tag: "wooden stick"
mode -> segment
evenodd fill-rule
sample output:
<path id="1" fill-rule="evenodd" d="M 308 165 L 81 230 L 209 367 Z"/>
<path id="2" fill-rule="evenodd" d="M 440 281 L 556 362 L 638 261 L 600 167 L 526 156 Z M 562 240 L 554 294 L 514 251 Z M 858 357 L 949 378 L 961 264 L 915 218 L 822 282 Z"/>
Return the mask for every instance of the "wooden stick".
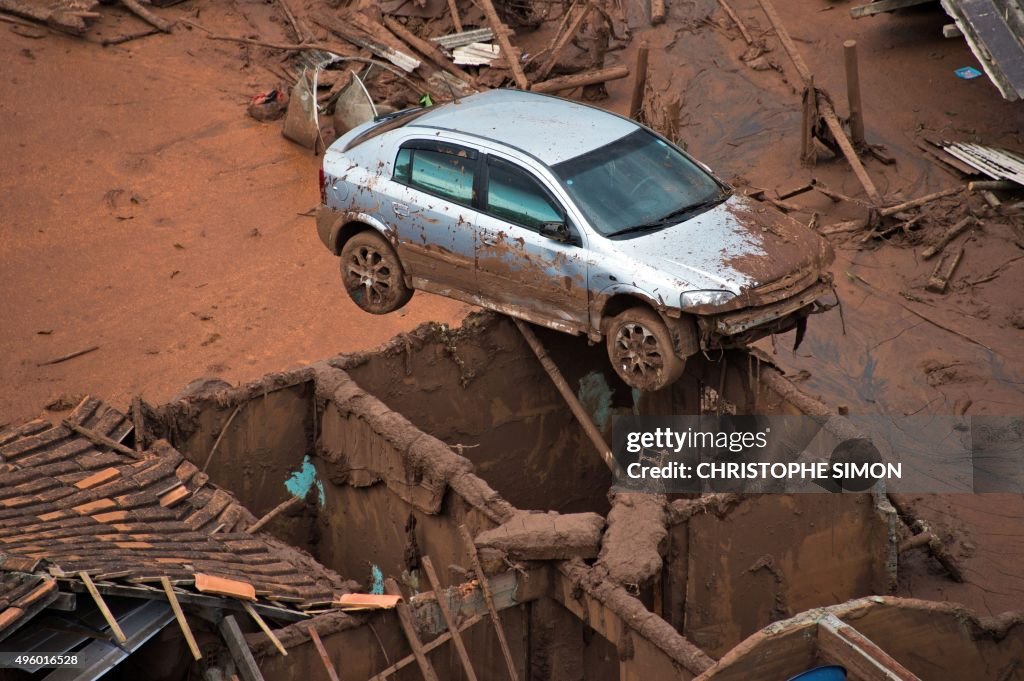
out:
<path id="1" fill-rule="evenodd" d="M 797 49 L 776 10 L 770 0 L 759 0 L 762 8 L 773 26 L 777 36 L 794 65 L 801 79 L 806 87 L 811 85 L 812 76 L 810 71 Z"/>
<path id="2" fill-rule="evenodd" d="M 666 18 L 666 0 L 650 0 L 650 11 L 651 15 L 650 19 L 651 25 L 658 25 L 664 22 Z"/>
<path id="3" fill-rule="evenodd" d="M 53 359 L 37 363 L 37 367 L 53 365 L 61 363 L 95 351 L 99 349 L 99 345 L 95 346 L 92 346 L 85 349 L 69 353 Z"/>
<path id="4" fill-rule="evenodd" d="M 339 677 L 332 663 L 315 627 L 308 625 L 307 630 L 318 652 L 329 678 L 329 681 L 340 681 Z"/>
<path id="5" fill-rule="evenodd" d="M 119 643 L 124 644 L 127 642 L 127 638 L 91 579 L 87 572 L 81 571 L 77 574 L 83 582 L 110 628 L 116 639 Z"/>
<path id="6" fill-rule="evenodd" d="M 437 603 L 448 629 L 452 634 L 452 641 L 468 681 L 479 681 L 473 668 L 455 620 L 450 610 L 446 593 L 443 589 L 429 556 L 422 556 L 421 563 L 429 582 L 435 594 Z"/>
<path id="7" fill-rule="evenodd" d="M 244 609 L 271 641 L 277 650 L 285 657 L 289 654 L 281 642 L 258 613 L 248 601 L 241 601 L 242 605 Z"/>
<path id="8" fill-rule="evenodd" d="M 972 192 L 983 191 L 1020 191 L 1024 189 L 1021 185 L 1010 180 L 984 180 L 980 181 L 972 181 L 968 183 L 968 190 Z"/>
<path id="9" fill-rule="evenodd" d="M 426 656 L 423 645 L 415 629 L 412 616 L 409 610 L 409 605 L 402 600 L 395 607 L 405 636 L 415 658 L 416 662 L 425 681 L 438 681 L 437 674 Z M 394 579 L 390 577 L 384 580 L 385 592 L 391 595 L 402 596 L 401 591 Z"/>
<path id="10" fill-rule="evenodd" d="M 645 43 L 638 48 L 637 54 L 634 78 L 634 85 L 631 98 L 629 117 L 634 120 L 638 120 L 642 113 L 646 86 L 648 63 L 648 46 Z"/>
<path id="11" fill-rule="evenodd" d="M 142 409 L 142 401 L 140 396 L 137 395 L 133 397 L 131 408 L 134 434 L 134 443 L 136 452 L 142 452 L 145 448 L 145 427 Z"/>
<path id="12" fill-rule="evenodd" d="M 155 28 L 163 32 L 168 33 L 172 33 L 172 24 L 160 17 L 154 14 L 146 8 L 141 5 L 137 0 L 121 0 L 122 4 L 130 11 L 138 17 Z"/>
<path id="13" fill-rule="evenodd" d="M 630 72 L 628 67 L 624 65 L 618 65 L 597 70 L 555 78 L 534 84 L 530 87 L 531 91 L 546 93 L 576 88 L 585 86 L 628 77 Z"/>
<path id="14" fill-rule="evenodd" d="M 818 104 L 819 111 L 836 142 L 847 159 L 855 175 L 862 185 L 870 200 L 876 203 L 881 203 L 881 196 L 860 160 L 853 146 L 842 127 L 834 110 L 828 100 L 823 97 L 818 97 Z M 760 0 L 765 3 L 770 0 Z"/>
<path id="15" fill-rule="evenodd" d="M 475 86 L 475 82 L 472 77 L 450 61 L 436 44 L 419 38 L 393 17 L 383 16 L 384 23 L 394 34 L 437 66 L 457 77 L 470 85 Z"/>
<path id="16" fill-rule="evenodd" d="M 449 9 L 451 16 L 455 33 L 462 33 L 463 29 L 457 5 L 455 0 L 447 0 Z"/>
<path id="17" fill-rule="evenodd" d="M 414 655 L 409 655 L 384 669 L 368 679 L 368 681 L 383 681 L 389 676 L 409 665 L 414 663 L 416 659 Z M 446 631 L 438 636 L 428 643 L 423 645 L 423 652 L 428 653 L 446 643 L 453 637 L 451 631 Z M 483 620 L 484 615 L 478 614 L 466 619 L 458 629 L 460 633 L 465 632 L 470 628 Z"/>
<path id="18" fill-rule="evenodd" d="M 218 628 L 228 647 L 232 658 L 244 681 L 265 681 L 263 677 L 234 616 L 229 614 L 221 620 Z"/>
<path id="19" fill-rule="evenodd" d="M 955 224 L 946 231 L 940 238 L 938 242 L 926 248 L 922 252 L 922 257 L 927 260 L 933 257 L 938 253 L 950 242 L 976 222 L 975 218 L 968 216 Z"/>
<path id="20" fill-rule="evenodd" d="M 513 319 L 520 332 L 532 350 L 570 408 L 573 414 L 610 470 L 616 472 L 619 466 L 605 440 L 568 384 L 562 374 L 530 327 L 520 319 Z"/>
<path id="21" fill-rule="evenodd" d="M 880 209 L 879 214 L 884 217 L 890 216 L 908 209 L 918 207 L 935 200 L 956 194 L 962 191 L 964 187 L 955 187 L 930 194 L 889 207 Z"/>
<path id="22" fill-rule="evenodd" d="M 753 38 L 745 25 L 731 6 L 727 0 L 718 0 L 720 5 L 738 28 L 743 38 L 747 45 L 753 45 Z"/>
<path id="23" fill-rule="evenodd" d="M 822 227 L 819 231 L 819 234 L 825 235 L 829 235 L 848 232 L 858 231 L 864 228 L 865 224 L 863 220 L 850 220 Z"/>
<path id="24" fill-rule="evenodd" d="M 512 656 L 504 630 L 494 603 L 490 585 L 479 559 L 476 546 L 473 539 L 465 525 L 459 525 L 459 532 L 467 547 L 471 561 L 482 591 L 487 609 L 495 630 L 507 667 L 511 681 L 518 681 L 518 674 L 516 670 L 515 662 Z"/>
<path id="25" fill-rule="evenodd" d="M 276 0 L 281 8 L 292 28 L 297 40 L 304 41 L 311 39 L 313 37 L 308 32 L 300 23 L 288 4 L 287 0 Z"/>
<path id="26" fill-rule="evenodd" d="M 160 581 L 167 596 L 172 609 L 192 654 L 195 660 L 202 660 L 202 655 L 175 593 L 168 577 L 161 576 Z"/>
<path id="27" fill-rule="evenodd" d="M 589 14 L 593 6 L 589 1 L 577 11 L 570 24 L 562 31 L 558 33 L 553 41 L 548 55 L 536 74 L 536 80 L 544 80 L 556 64 L 559 57 L 566 46 L 578 32 L 583 22 Z"/>
<path id="28" fill-rule="evenodd" d="M 813 77 L 811 77 L 809 85 L 805 87 L 802 93 L 801 145 L 801 164 L 812 167 L 816 162 L 817 152 L 814 142 L 814 130 L 819 117 L 817 105 L 817 95 L 813 83 Z"/>
<path id="29" fill-rule="evenodd" d="M 351 24 L 344 24 L 326 16 L 317 16 L 312 19 L 317 24 L 356 46 L 364 48 L 379 57 L 388 61 L 409 74 L 421 65 L 421 61 L 390 46 L 377 40 L 377 36 L 372 36 L 370 30 L 375 27 L 368 26 L 369 22 L 361 20 L 350 20 Z M 360 27 L 358 33 L 350 28 L 360 24 L 366 28 Z M 376 24 L 380 31 L 387 31 L 382 25 Z"/>
<path id="30" fill-rule="evenodd" d="M 478 4 L 483 10 L 487 20 L 501 49 L 502 53 L 511 70 L 518 88 L 522 90 L 530 90 L 530 85 L 522 69 L 519 52 L 511 43 L 509 39 L 509 30 L 501 21 L 491 0 L 479 0 Z"/>
<path id="31" fill-rule="evenodd" d="M 297 505 L 303 503 L 303 499 L 298 497 L 293 497 L 281 503 L 259 519 L 258 521 L 244 531 L 252 535 L 263 528 L 268 522 L 281 513 Z"/>
<path id="32" fill-rule="evenodd" d="M 849 111 L 849 122 L 852 140 L 855 146 L 859 148 L 866 147 L 862 110 L 857 51 L 857 41 L 848 39 L 844 44 L 844 51 L 847 91 Z"/>
<path id="33" fill-rule="evenodd" d="M 242 403 L 236 405 L 236 406 L 223 427 L 221 429 L 210 451 L 201 471 L 205 473 L 212 460 L 213 456 L 231 424 L 241 409 Z"/>
<path id="34" fill-rule="evenodd" d="M 122 444 L 91 429 L 66 419 L 61 422 L 66 427 L 96 444 L 133 457 L 139 459 L 147 458 L 144 454 L 136 451 Z"/>
<path id="35" fill-rule="evenodd" d="M 101 46 L 110 46 L 122 44 L 142 38 L 158 34 L 162 32 L 158 29 L 153 28 L 112 38 L 106 38 L 100 41 Z"/>

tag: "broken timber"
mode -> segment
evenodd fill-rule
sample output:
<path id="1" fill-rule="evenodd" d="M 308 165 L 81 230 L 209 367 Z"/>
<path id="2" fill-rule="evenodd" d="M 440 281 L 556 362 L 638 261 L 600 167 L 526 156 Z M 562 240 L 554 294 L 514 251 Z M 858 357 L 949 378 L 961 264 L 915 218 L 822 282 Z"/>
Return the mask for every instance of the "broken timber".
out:
<path id="1" fill-rule="evenodd" d="M 165 576 L 161 576 L 160 581 L 184 637 L 195 660 L 202 660 L 202 655 L 194 636 L 183 612 L 179 601 L 175 593 L 169 578 Z"/>
<path id="2" fill-rule="evenodd" d="M 436 672 L 426 656 L 423 645 L 415 629 L 409 607 L 405 602 L 399 601 L 396 606 L 397 614 L 404 633 L 425 681 L 439 681 Z M 384 582 L 385 592 L 391 595 L 401 596 L 401 590 L 393 578 L 387 578 Z"/>
<path id="3" fill-rule="evenodd" d="M 281 513 L 289 509 L 302 503 L 303 499 L 299 497 L 293 497 L 280 504 L 275 507 L 251 526 L 244 531 L 248 534 L 253 534 L 261 529 L 271 520 Z"/>
<path id="4" fill-rule="evenodd" d="M 832 614 L 828 614 L 818 622 L 816 629 L 816 640 L 818 652 L 824 661 L 841 665 L 846 669 L 852 678 L 885 681 L 922 681 L 919 677 L 908 670 L 873 642 L 855 629 Z"/>
<path id="5" fill-rule="evenodd" d="M 517 87 L 522 90 L 530 89 L 529 83 L 522 69 L 519 52 L 511 43 L 509 39 L 509 30 L 501 21 L 491 0 L 479 0 L 479 5 L 483 10 L 487 20 L 501 49 L 503 55 L 511 70 Z"/>
<path id="6" fill-rule="evenodd" d="M 591 85 L 628 77 L 630 72 L 628 66 L 618 65 L 593 71 L 559 77 L 536 83 L 529 88 L 534 92 L 549 93 Z"/>
<path id="7" fill-rule="evenodd" d="M 465 674 L 468 681 L 479 681 L 471 663 L 455 619 L 450 610 L 446 594 L 443 590 L 435 570 L 429 556 L 423 556 L 421 560 L 424 571 L 435 594 L 437 603 L 448 630 L 452 635 L 452 641 Z"/>
<path id="8" fill-rule="evenodd" d="M 83 34 L 88 27 L 86 20 L 99 18 L 102 14 L 90 10 L 97 3 L 92 3 L 88 9 L 74 9 L 57 7 L 48 8 L 20 0 L 0 0 L 0 11 L 7 12 L 14 15 L 42 23 L 57 30 L 76 35 Z"/>
<path id="9" fill-rule="evenodd" d="M 223 618 L 218 626 L 220 632 L 227 645 L 232 658 L 241 676 L 244 681 L 265 681 L 263 676 L 259 669 L 234 616 L 228 615 Z"/>
<path id="10" fill-rule="evenodd" d="M 172 24 L 169 22 L 154 14 L 146 8 L 141 5 L 137 0 L 121 0 L 121 3 L 130 11 L 138 17 L 160 31 L 167 33 L 172 33 Z"/>
<path id="11" fill-rule="evenodd" d="M 470 85 L 475 86 L 473 78 L 453 64 L 443 53 L 437 45 L 428 41 L 421 39 L 394 18 L 385 15 L 383 19 L 386 26 L 398 38 L 427 58 L 435 65 L 448 72 Z"/>
<path id="12" fill-rule="evenodd" d="M 929 259 L 933 257 L 955 238 L 965 231 L 976 222 L 975 218 L 968 216 L 955 224 L 946 231 L 935 244 L 928 247 L 921 252 L 924 259 Z"/>
<path id="13" fill-rule="evenodd" d="M 847 159 L 855 175 L 862 185 L 870 200 L 875 203 L 880 203 L 881 196 L 860 160 L 853 145 L 846 134 L 830 100 L 814 87 L 812 75 L 770 0 L 759 0 L 763 10 L 775 30 L 776 34 L 794 65 L 805 87 L 812 95 L 818 113 L 824 121 L 843 154 Z"/>
<path id="14" fill-rule="evenodd" d="M 555 37 L 548 55 L 536 74 L 537 80 L 542 80 L 546 78 L 554 66 L 565 47 L 577 34 L 583 22 L 590 13 L 593 5 L 587 1 L 576 13 L 569 25 Z"/>
<path id="15" fill-rule="evenodd" d="M 378 57 L 386 60 L 407 73 L 411 73 L 421 65 L 420 60 L 403 53 L 368 36 L 364 37 L 339 22 L 325 16 L 314 16 L 313 21 L 341 38 L 357 46 L 368 50 Z"/>
<path id="16" fill-rule="evenodd" d="M 314 626 L 308 626 L 307 631 L 321 659 L 330 681 L 340 681 L 337 673 L 322 642 L 316 629 Z"/>
<path id="17" fill-rule="evenodd" d="M 138 459 L 148 458 L 148 455 L 142 452 L 138 452 L 91 429 L 80 425 L 69 420 L 65 419 L 62 423 L 66 427 L 87 439 L 97 445 L 109 448 L 122 454 L 128 455 Z"/>

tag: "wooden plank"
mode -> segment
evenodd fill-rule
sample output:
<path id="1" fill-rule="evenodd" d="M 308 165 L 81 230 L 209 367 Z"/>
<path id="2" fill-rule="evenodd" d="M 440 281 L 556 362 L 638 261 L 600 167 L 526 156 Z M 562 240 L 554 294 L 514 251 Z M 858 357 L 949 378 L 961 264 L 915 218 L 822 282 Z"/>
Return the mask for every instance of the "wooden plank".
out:
<path id="1" fill-rule="evenodd" d="M 633 88 L 630 106 L 629 117 L 634 120 L 638 120 L 642 113 L 646 86 L 648 63 L 648 46 L 644 44 L 638 48 L 636 62 Z"/>
<path id="2" fill-rule="evenodd" d="M 225 641 L 243 681 L 265 681 L 263 676 L 259 669 L 234 616 L 228 614 L 221 621 L 218 627 L 222 637 Z"/>
<path id="3" fill-rule="evenodd" d="M 818 103 L 819 111 L 840 148 L 871 201 L 875 203 L 881 202 L 881 196 L 860 160 L 852 144 L 846 135 L 839 120 L 827 99 L 819 98 Z M 769 0 L 761 0 L 766 3 Z"/>
<path id="4" fill-rule="evenodd" d="M 140 452 L 145 449 L 145 428 L 141 396 L 135 395 L 132 401 L 131 410 L 134 434 L 134 440 L 135 450 Z"/>
<path id="5" fill-rule="evenodd" d="M 104 619 L 109 626 L 115 638 L 119 643 L 124 644 L 127 642 L 127 638 L 99 592 L 87 572 L 81 571 L 78 575 L 99 609 Z"/>
<path id="6" fill-rule="evenodd" d="M 443 589 L 429 556 L 423 556 L 421 562 L 429 582 L 436 596 L 436 602 L 449 631 L 452 635 L 452 641 L 467 679 L 471 681 L 479 681 L 473 668 L 461 636 L 458 630 L 457 623 L 450 610 L 447 600 L 447 595 Z"/>
<path id="7" fill-rule="evenodd" d="M 781 20 L 774 6 L 770 0 L 759 0 L 763 10 L 771 23 L 779 39 L 794 65 L 805 87 L 811 85 L 811 72 L 803 60 L 792 39 Z"/>
<path id="8" fill-rule="evenodd" d="M 915 208 L 935 200 L 950 196 L 959 193 L 964 190 L 962 186 L 958 186 L 930 194 L 886 208 L 880 209 L 879 214 L 884 217 L 890 216 L 911 208 Z"/>
<path id="9" fill-rule="evenodd" d="M 419 638 L 414 626 L 412 617 L 407 603 L 399 602 L 396 607 L 397 612 L 401 626 L 415 658 L 416 662 L 425 681 L 439 681 L 436 672 L 427 658 L 423 645 Z M 393 578 L 386 578 L 384 584 L 386 594 L 401 596 L 401 590 Z"/>
<path id="10" fill-rule="evenodd" d="M 192 654 L 195 660 L 202 660 L 202 655 L 171 584 L 169 578 L 163 576 L 160 580 L 172 609 Z"/>
<path id="11" fill-rule="evenodd" d="M 817 623 L 817 645 L 819 654 L 826 661 L 844 666 L 851 678 L 860 681 L 922 681 L 919 677 L 911 672 L 853 627 L 840 620 L 834 615 L 828 614 Z"/>
<path id="12" fill-rule="evenodd" d="M 628 77 L 630 72 L 629 68 L 624 64 L 551 79 L 534 84 L 530 89 L 535 92 L 548 93 L 576 88 Z"/>
<path id="13" fill-rule="evenodd" d="M 864 5 L 856 6 L 850 9 L 850 16 L 855 19 L 859 18 L 893 11 L 934 1 L 935 0 L 878 0 Z"/>
<path id="14" fill-rule="evenodd" d="M 416 659 L 414 655 L 409 655 L 386 668 L 368 679 L 368 681 L 383 681 L 390 676 L 407 666 L 414 663 Z M 428 653 L 446 643 L 451 639 L 452 633 L 449 631 L 441 634 L 428 643 L 423 646 L 423 652 Z M 461 633 L 466 631 L 470 628 L 483 621 L 483 614 L 477 614 L 465 621 L 457 630 Z"/>
<path id="15" fill-rule="evenodd" d="M 489 582 L 480 562 L 475 543 L 473 539 L 465 525 L 459 525 L 459 532 L 466 546 L 475 572 L 483 593 L 488 612 L 495 629 L 511 681 L 518 681 L 518 675 L 514 660 L 512 656 L 504 630 L 494 603 Z M 523 323 L 515 320 L 519 325 Z M 524 326 L 520 326 L 521 331 Z"/>
<path id="16" fill-rule="evenodd" d="M 975 218 L 968 216 L 950 227 L 940 238 L 936 243 L 926 248 L 922 252 L 923 259 L 929 259 L 933 257 L 938 253 L 950 242 L 977 222 Z"/>
<path id="17" fill-rule="evenodd" d="M 247 613 L 257 624 L 264 633 L 270 640 L 282 656 L 287 656 L 288 652 L 278 638 L 269 627 L 260 615 L 256 612 L 251 603 L 243 600 L 242 604 Z"/>
<path id="18" fill-rule="evenodd" d="M 102 446 L 137 459 L 149 458 L 145 454 L 136 451 L 112 439 L 100 434 L 89 428 L 80 425 L 69 420 L 65 419 L 62 423 L 66 427 L 97 445 Z"/>
<path id="19" fill-rule="evenodd" d="M 330 681 L 340 681 L 337 673 L 332 663 L 315 627 L 308 625 L 307 630 L 316 648 L 327 673 Z"/>
<path id="20" fill-rule="evenodd" d="M 479 0 L 478 4 L 483 10 L 487 20 L 501 49 L 502 53 L 511 70 L 518 88 L 522 90 L 529 90 L 530 86 L 520 63 L 520 53 L 511 43 L 509 39 L 509 30 L 501 21 L 491 0 Z"/>
<path id="21" fill-rule="evenodd" d="M 452 20 L 455 33 L 463 33 L 463 28 L 457 5 L 456 0 L 447 0 L 448 5 Z"/>

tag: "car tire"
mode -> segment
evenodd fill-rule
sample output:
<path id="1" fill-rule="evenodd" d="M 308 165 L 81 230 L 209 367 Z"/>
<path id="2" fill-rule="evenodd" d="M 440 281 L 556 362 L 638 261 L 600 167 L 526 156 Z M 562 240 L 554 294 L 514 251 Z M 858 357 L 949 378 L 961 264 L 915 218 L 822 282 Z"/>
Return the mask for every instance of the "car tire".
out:
<path id="1" fill-rule="evenodd" d="M 646 391 L 656 391 L 668 386 L 681 376 L 686 364 L 685 358 L 680 358 L 674 351 L 670 332 L 665 323 L 655 311 L 646 307 L 635 307 L 628 309 L 611 319 L 606 328 L 606 345 L 609 358 L 616 373 L 631 387 Z"/>
<path id="2" fill-rule="evenodd" d="M 346 290 L 353 301 L 364 311 L 374 314 L 386 314 L 402 308 L 412 298 L 413 290 L 405 285 L 405 273 L 397 254 L 387 241 L 375 231 L 369 230 L 354 235 L 344 244 L 340 256 L 341 277 Z"/>

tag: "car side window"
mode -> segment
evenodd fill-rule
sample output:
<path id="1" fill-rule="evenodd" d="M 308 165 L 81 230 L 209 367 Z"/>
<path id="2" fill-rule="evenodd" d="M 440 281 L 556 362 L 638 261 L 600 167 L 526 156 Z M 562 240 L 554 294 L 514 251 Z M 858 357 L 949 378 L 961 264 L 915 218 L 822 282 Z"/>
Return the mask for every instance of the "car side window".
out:
<path id="1" fill-rule="evenodd" d="M 399 182 L 462 205 L 470 206 L 473 202 L 476 165 L 476 153 L 456 146 L 425 141 L 414 141 L 403 146 L 396 158 L 393 178 Z"/>
<path id="2" fill-rule="evenodd" d="M 493 157 L 488 157 L 488 179 L 486 212 L 496 217 L 508 220 L 534 230 L 538 229 L 543 222 L 565 222 L 564 213 L 538 180 L 525 170 L 512 164 Z"/>

